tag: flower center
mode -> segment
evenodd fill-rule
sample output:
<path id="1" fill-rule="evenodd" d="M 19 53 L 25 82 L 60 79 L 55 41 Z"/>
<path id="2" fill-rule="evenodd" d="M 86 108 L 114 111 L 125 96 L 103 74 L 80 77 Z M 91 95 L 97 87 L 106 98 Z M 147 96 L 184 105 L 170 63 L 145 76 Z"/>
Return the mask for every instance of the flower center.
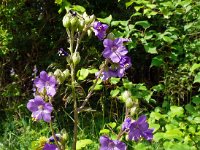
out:
<path id="1" fill-rule="evenodd" d="M 100 26 L 96 29 L 99 31 L 103 30 L 102 29 L 102 26 Z"/>
<path id="2" fill-rule="evenodd" d="M 118 47 L 116 46 L 112 46 L 111 49 L 112 51 L 116 51 Z"/>
<path id="3" fill-rule="evenodd" d="M 43 105 L 39 105 L 38 108 L 38 110 L 43 110 L 44 109 Z"/>
<path id="4" fill-rule="evenodd" d="M 108 147 L 109 148 L 114 148 L 115 146 L 116 145 L 112 142 L 109 142 Z"/>

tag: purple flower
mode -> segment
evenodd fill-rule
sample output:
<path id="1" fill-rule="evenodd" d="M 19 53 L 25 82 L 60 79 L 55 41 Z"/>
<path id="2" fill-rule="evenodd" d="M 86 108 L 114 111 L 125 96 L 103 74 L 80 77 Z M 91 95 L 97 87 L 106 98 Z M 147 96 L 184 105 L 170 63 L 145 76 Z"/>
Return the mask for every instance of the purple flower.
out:
<path id="1" fill-rule="evenodd" d="M 117 140 L 112 140 L 110 139 L 106 136 L 101 136 L 100 138 L 100 142 L 101 146 L 99 150 L 126 150 L 127 147 L 126 147 L 125 143 L 122 142 Z"/>
<path id="2" fill-rule="evenodd" d="M 94 21 L 93 27 L 95 35 L 96 36 L 100 39 L 98 40 L 103 40 L 104 39 L 106 35 L 106 31 L 108 27 L 108 25 L 107 24 L 103 24 L 100 22 L 96 21 L 95 23 Z"/>
<path id="3" fill-rule="evenodd" d="M 32 117 L 37 120 L 41 120 L 42 119 L 46 122 L 50 122 L 51 118 L 51 113 L 53 110 L 53 108 L 51 104 L 49 103 L 47 103 L 44 101 L 43 100 L 40 96 L 37 96 L 33 99 L 29 100 L 28 104 L 27 102 L 27 107 L 32 113 Z"/>
<path id="4" fill-rule="evenodd" d="M 61 47 L 58 51 L 58 55 L 61 56 L 68 56 L 69 54 L 62 48 Z"/>
<path id="5" fill-rule="evenodd" d="M 37 77 L 34 81 L 34 83 L 37 88 L 39 92 L 44 92 L 45 89 L 47 95 L 49 96 L 53 96 L 52 97 L 56 94 L 56 86 L 57 82 L 54 76 L 49 76 L 45 71 L 41 71 L 40 73 L 40 77 Z"/>
<path id="6" fill-rule="evenodd" d="M 52 144 L 46 143 L 43 148 L 43 150 L 59 150 L 56 145 Z"/>
<path id="7" fill-rule="evenodd" d="M 127 56 L 122 56 L 119 63 L 121 68 L 127 69 L 131 67 L 132 63 L 131 65 L 131 58 Z"/>
<path id="8" fill-rule="evenodd" d="M 148 123 L 146 121 L 146 117 L 147 116 L 143 115 L 139 117 L 138 120 L 132 123 L 131 124 L 129 128 L 130 132 L 129 130 L 129 135 L 128 135 L 130 140 L 134 140 L 137 141 L 142 137 L 146 139 L 147 140 L 151 141 L 153 138 L 153 129 L 148 129 L 149 127 Z"/>
<path id="9" fill-rule="evenodd" d="M 123 44 L 126 40 L 123 38 L 118 38 L 114 40 L 109 39 L 105 39 L 103 42 L 105 48 L 103 52 L 103 54 L 104 58 L 108 58 L 111 59 L 112 62 L 117 63 L 121 60 L 122 56 L 126 55 L 128 52 L 128 51 L 124 45 Z"/>
<path id="10" fill-rule="evenodd" d="M 129 130 L 131 123 L 132 119 L 131 121 L 131 118 L 126 118 L 123 123 L 122 126 L 122 131 Z"/>
<path id="11" fill-rule="evenodd" d="M 59 140 L 60 142 L 61 135 L 59 134 L 55 134 L 55 136 L 58 142 Z M 49 142 L 55 142 L 54 137 L 52 135 L 49 139 Z"/>

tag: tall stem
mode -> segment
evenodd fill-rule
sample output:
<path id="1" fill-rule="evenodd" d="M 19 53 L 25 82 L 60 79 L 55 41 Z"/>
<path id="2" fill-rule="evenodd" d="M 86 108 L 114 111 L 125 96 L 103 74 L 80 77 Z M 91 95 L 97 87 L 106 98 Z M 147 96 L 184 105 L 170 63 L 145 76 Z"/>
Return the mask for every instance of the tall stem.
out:
<path id="1" fill-rule="evenodd" d="M 55 133 L 52 126 L 52 121 L 49 122 L 51 123 L 49 123 L 52 134 L 53 137 L 56 145 L 58 146 L 59 150 L 63 150 L 62 149 L 59 144 L 56 137 Z"/>
<path id="2" fill-rule="evenodd" d="M 77 103 L 75 88 L 75 64 L 74 64 L 72 60 L 71 62 L 70 66 L 71 72 L 71 82 L 72 94 L 74 105 L 74 126 L 73 141 L 72 149 L 75 150 L 76 150 L 77 135 L 78 131 L 78 118 Z M 74 53 L 74 33 L 73 28 L 70 34 L 69 41 L 70 39 L 70 50 L 69 48 L 71 55 L 71 57 L 72 57 Z M 71 60 L 73 59 L 71 58 Z"/>

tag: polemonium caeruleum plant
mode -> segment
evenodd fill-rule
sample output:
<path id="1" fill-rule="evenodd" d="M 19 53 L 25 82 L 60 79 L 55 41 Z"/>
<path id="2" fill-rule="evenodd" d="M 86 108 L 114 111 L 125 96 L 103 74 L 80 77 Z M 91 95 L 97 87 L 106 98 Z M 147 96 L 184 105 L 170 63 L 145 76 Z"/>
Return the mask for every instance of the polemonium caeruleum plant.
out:
<path id="1" fill-rule="evenodd" d="M 49 123 L 52 134 L 52 136 L 45 144 L 43 148 L 45 150 L 65 150 L 64 136 L 59 134 L 55 134 L 54 130 L 52 126 L 52 121 L 53 106 L 52 102 L 58 88 L 58 84 L 62 84 L 63 80 L 69 77 L 71 92 L 73 103 L 74 121 L 73 140 L 72 149 L 76 150 L 77 137 L 78 129 L 78 113 L 80 113 L 85 106 L 92 94 L 96 85 L 98 80 L 100 79 L 104 81 L 109 80 L 110 77 L 116 77 L 123 78 L 126 70 L 131 67 L 131 60 L 128 55 L 128 50 L 126 47 L 126 43 L 130 41 L 128 38 L 117 37 L 113 37 L 107 36 L 108 25 L 95 20 L 95 16 L 93 15 L 90 16 L 85 13 L 81 14 L 72 10 L 67 10 L 66 14 L 63 18 L 63 25 L 66 29 L 68 37 L 69 47 L 67 52 L 62 48 L 58 51 L 58 55 L 66 57 L 69 68 L 64 71 L 56 70 L 53 76 L 44 71 L 41 71 L 39 77 L 34 78 L 34 94 L 35 98 L 31 99 L 27 104 L 27 108 L 32 112 L 32 116 L 35 121 L 43 120 L 48 123 Z M 76 66 L 79 64 L 81 57 L 79 53 L 79 46 L 82 40 L 87 34 L 90 35 L 92 30 L 95 35 L 100 41 L 104 47 L 104 50 L 102 51 L 102 55 L 105 59 L 98 72 L 96 72 L 96 78 L 94 83 L 90 89 L 82 104 L 78 108 L 77 102 L 78 98 L 76 92 Z M 142 138 L 144 138 L 148 140 L 152 140 L 153 136 L 153 129 L 150 129 L 146 120 L 146 116 L 141 116 L 137 121 L 133 121 L 133 119 L 129 118 L 129 110 L 132 106 L 132 100 L 130 94 L 125 94 L 126 105 L 127 109 L 125 120 L 119 133 L 116 139 L 113 140 L 106 135 L 100 136 L 100 150 L 124 150 L 128 148 L 125 143 L 121 141 L 121 137 L 127 133 L 129 140 L 133 140 L 137 141 Z"/>

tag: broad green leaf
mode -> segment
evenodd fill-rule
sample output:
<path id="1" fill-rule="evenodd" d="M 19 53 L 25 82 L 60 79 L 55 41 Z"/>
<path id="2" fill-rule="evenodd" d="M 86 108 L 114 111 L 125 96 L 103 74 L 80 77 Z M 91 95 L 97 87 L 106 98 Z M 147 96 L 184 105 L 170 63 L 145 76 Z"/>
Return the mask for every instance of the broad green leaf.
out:
<path id="1" fill-rule="evenodd" d="M 98 84 L 94 87 L 94 90 L 98 91 L 96 90 L 101 90 L 103 87 L 103 85 L 100 85 Z"/>
<path id="2" fill-rule="evenodd" d="M 154 120 L 159 120 L 164 117 L 163 116 L 163 115 L 158 112 L 151 112 L 150 117 L 156 119 Z"/>
<path id="3" fill-rule="evenodd" d="M 147 44 L 148 45 L 144 45 L 145 51 L 148 53 L 153 54 L 157 54 L 158 53 L 156 49 L 156 47 L 151 46 Z"/>
<path id="4" fill-rule="evenodd" d="M 106 129 L 102 129 L 101 131 L 100 129 L 100 134 L 109 134 L 110 132 L 110 130 Z"/>
<path id="5" fill-rule="evenodd" d="M 115 97 L 119 94 L 120 90 L 118 89 L 114 89 L 116 90 L 111 90 L 110 94 L 112 98 L 113 97 L 114 98 Z"/>
<path id="6" fill-rule="evenodd" d="M 172 40 L 171 38 L 167 36 L 163 36 L 163 40 L 168 43 L 171 44 L 173 42 L 173 38 Z"/>
<path id="7" fill-rule="evenodd" d="M 186 104 L 188 105 L 185 105 L 185 109 L 191 114 L 195 113 L 196 112 L 194 108 L 195 107 L 190 104 Z"/>
<path id="8" fill-rule="evenodd" d="M 197 105 L 199 105 L 200 103 L 200 99 L 199 95 L 194 96 L 192 98 L 192 102 L 196 104 Z"/>
<path id="9" fill-rule="evenodd" d="M 154 4 L 147 4 L 146 6 L 152 9 L 153 9 L 157 6 Z"/>
<path id="10" fill-rule="evenodd" d="M 136 145 L 134 145 L 134 150 L 147 150 L 149 148 L 143 143 L 139 143 Z"/>
<path id="11" fill-rule="evenodd" d="M 193 73 L 196 69 L 200 68 L 200 64 L 194 63 L 190 69 L 190 72 Z"/>
<path id="12" fill-rule="evenodd" d="M 83 6 L 77 5 L 73 5 L 72 9 L 78 12 L 84 13 L 85 12 L 85 8 Z"/>
<path id="13" fill-rule="evenodd" d="M 110 83 L 115 85 L 116 84 L 120 81 L 120 78 L 112 77 L 110 79 Z"/>
<path id="14" fill-rule="evenodd" d="M 200 72 L 198 72 L 194 79 L 194 82 L 192 83 L 200 83 Z"/>
<path id="15" fill-rule="evenodd" d="M 88 77 L 89 71 L 90 70 L 83 68 L 77 72 L 77 74 L 78 80 L 82 80 L 86 79 L 87 75 Z"/>
<path id="16" fill-rule="evenodd" d="M 132 0 L 130 1 L 125 3 L 126 8 L 127 8 L 133 4 L 134 0 Z"/>
<path id="17" fill-rule="evenodd" d="M 76 144 L 76 149 L 78 150 L 82 150 L 80 149 L 87 147 L 85 146 L 89 145 L 93 143 L 93 141 L 89 139 L 84 139 L 82 140 L 78 140 Z"/>
<path id="18" fill-rule="evenodd" d="M 159 142 L 159 140 L 164 138 L 164 133 L 160 132 L 158 132 L 154 134 L 153 137 L 153 138 L 155 142 Z"/>
<path id="19" fill-rule="evenodd" d="M 150 23 L 147 21 L 137 21 L 135 24 L 135 25 L 139 25 L 143 27 L 145 29 L 149 28 L 150 27 Z"/>
<path id="20" fill-rule="evenodd" d="M 142 8 L 144 7 L 142 6 L 136 6 L 134 7 L 136 11 L 138 11 Z"/>
<path id="21" fill-rule="evenodd" d="M 181 107 L 175 106 L 171 106 L 170 108 L 170 112 L 168 113 L 171 117 L 178 116 L 178 117 L 183 115 L 184 111 L 185 110 Z"/>
<path id="22" fill-rule="evenodd" d="M 164 62 L 162 56 L 155 56 L 157 57 L 153 57 L 152 60 L 150 67 L 156 66 L 154 67 L 160 67 L 163 63 L 164 65 Z"/>
<path id="23" fill-rule="evenodd" d="M 195 117 L 194 120 L 195 123 L 200 124 L 200 117 Z"/>
<path id="24" fill-rule="evenodd" d="M 111 23 L 112 19 L 112 15 L 107 16 L 109 17 L 103 18 L 96 18 L 103 23 L 105 23 L 109 25 Z"/>
<path id="25" fill-rule="evenodd" d="M 176 139 L 181 140 L 183 136 L 183 133 L 178 129 L 171 129 L 173 130 L 169 130 L 165 132 L 164 137 L 166 139 L 173 140 L 171 139 Z"/>
<path id="26" fill-rule="evenodd" d="M 156 132 L 160 127 L 160 125 L 158 124 L 151 124 L 150 122 L 149 127 L 154 129 L 153 133 L 154 132 Z"/>
<path id="27" fill-rule="evenodd" d="M 109 122 L 111 123 L 106 124 L 113 129 L 116 127 L 116 123 L 114 122 Z"/>
<path id="28" fill-rule="evenodd" d="M 55 0 L 56 5 L 57 4 L 61 4 L 62 2 L 62 0 Z"/>
<path id="29" fill-rule="evenodd" d="M 97 71 L 98 73 L 98 70 L 94 68 L 93 69 L 89 69 L 89 73 L 92 74 L 96 73 Z"/>
<path id="30" fill-rule="evenodd" d="M 112 21 L 111 24 L 111 26 L 118 26 L 120 24 L 124 26 L 127 26 L 128 25 L 128 21 Z"/>

